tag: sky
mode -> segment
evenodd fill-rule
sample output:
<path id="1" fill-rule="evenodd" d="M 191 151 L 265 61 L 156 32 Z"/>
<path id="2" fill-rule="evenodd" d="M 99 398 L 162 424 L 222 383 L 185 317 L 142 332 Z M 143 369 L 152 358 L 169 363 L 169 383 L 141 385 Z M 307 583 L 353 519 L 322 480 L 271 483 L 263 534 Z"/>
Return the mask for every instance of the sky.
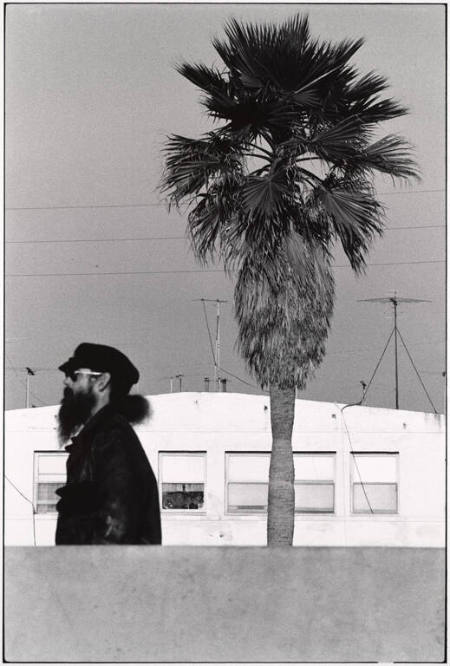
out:
<path id="1" fill-rule="evenodd" d="M 182 61 L 221 64 L 210 42 L 232 16 L 247 21 L 280 21 L 297 13 L 308 14 L 312 35 L 329 40 L 365 37 L 365 44 L 352 60 L 362 74 L 375 70 L 390 80 L 389 94 L 409 107 L 409 114 L 383 125 L 383 134 L 398 133 L 413 143 L 422 178 L 419 183 L 393 184 L 389 178 L 376 179 L 378 197 L 386 207 L 386 231 L 369 252 L 366 275 L 355 277 L 341 251 L 335 251 L 336 300 L 325 360 L 298 398 L 351 404 L 362 397 L 362 382 L 370 382 L 393 328 L 392 305 L 360 301 L 394 295 L 426 301 L 398 305 L 398 327 L 408 352 L 399 339 L 399 404 L 402 409 L 443 412 L 445 405 L 445 75 L 445 5 L 422 4 L 7 4 L 5 30 L 5 409 L 23 408 L 26 404 L 26 367 L 34 370 L 29 382 L 29 403 L 36 407 L 60 402 L 63 376 L 56 370 L 81 341 L 96 342 L 120 347 L 141 371 L 138 391 L 147 395 L 179 390 L 179 381 L 169 379 L 182 373 L 181 390 L 202 391 L 205 377 L 214 377 L 212 350 L 216 331 L 216 303 L 197 299 L 222 299 L 220 323 L 220 361 L 229 392 L 260 393 L 260 389 L 236 350 L 237 329 L 233 313 L 233 283 L 218 264 L 203 268 L 196 263 L 186 237 L 186 212 L 169 211 L 160 193 L 164 141 L 171 132 L 195 138 L 212 128 L 196 88 L 175 71 Z M 378 407 L 395 407 L 394 345 L 392 339 L 366 394 L 365 404 Z"/>

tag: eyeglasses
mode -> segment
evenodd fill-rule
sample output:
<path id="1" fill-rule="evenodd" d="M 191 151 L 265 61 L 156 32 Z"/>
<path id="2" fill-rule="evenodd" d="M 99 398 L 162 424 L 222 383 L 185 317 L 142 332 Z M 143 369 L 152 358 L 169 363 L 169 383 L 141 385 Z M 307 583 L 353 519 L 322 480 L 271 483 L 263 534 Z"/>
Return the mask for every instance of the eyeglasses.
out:
<path id="1" fill-rule="evenodd" d="M 94 376 L 99 376 L 103 374 L 102 372 L 95 372 L 86 370 L 77 370 L 73 371 L 69 371 L 65 373 L 66 377 L 70 378 L 73 382 L 76 382 L 78 375 Z"/>

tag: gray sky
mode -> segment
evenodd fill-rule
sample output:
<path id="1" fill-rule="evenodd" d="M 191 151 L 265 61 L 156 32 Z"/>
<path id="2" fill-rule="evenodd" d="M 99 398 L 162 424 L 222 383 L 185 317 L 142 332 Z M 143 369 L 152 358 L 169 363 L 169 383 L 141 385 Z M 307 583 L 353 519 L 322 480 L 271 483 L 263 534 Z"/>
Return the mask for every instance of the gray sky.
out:
<path id="1" fill-rule="evenodd" d="M 409 115 L 384 124 L 383 133 L 398 133 L 414 143 L 423 181 L 394 187 L 388 178 L 377 180 L 378 196 L 387 208 L 386 233 L 370 252 L 367 275 L 356 279 L 341 252 L 335 252 L 337 295 L 326 360 L 300 397 L 316 400 L 351 402 L 361 398 L 360 380 L 369 381 L 393 327 L 392 312 L 388 306 L 357 301 L 392 294 L 432 301 L 399 307 L 399 328 L 438 412 L 444 410 L 445 294 L 445 33 L 445 5 L 167 4 L 74 4 L 64 5 L 7 5 L 5 74 L 6 130 L 5 331 L 6 409 L 25 407 L 25 366 L 37 370 L 31 381 L 32 403 L 37 406 L 60 402 L 62 375 L 53 370 L 71 354 L 78 342 L 89 341 L 114 345 L 126 352 L 141 371 L 140 391 L 146 394 L 168 392 L 170 376 L 183 372 L 183 390 L 202 390 L 204 376 L 213 376 L 211 351 L 201 304 L 193 299 L 226 299 L 221 316 L 221 366 L 255 388 L 229 375 L 229 391 L 259 392 L 234 348 L 237 330 L 233 318 L 233 286 L 216 265 L 205 270 L 196 264 L 185 238 L 185 217 L 173 211 L 169 214 L 158 193 L 164 139 L 170 132 L 195 137 L 212 126 L 198 102 L 200 93 L 173 68 L 179 61 L 219 63 L 210 38 L 222 34 L 225 21 L 232 16 L 247 20 L 280 20 L 297 12 L 309 14 L 312 34 L 323 39 L 366 38 L 366 43 L 353 60 L 363 74 L 375 69 L 391 82 L 389 93 L 411 109 Z M 400 407 L 428 411 L 432 409 L 404 350 L 399 346 Z M 389 347 L 366 399 L 366 405 L 394 407 L 393 345 Z M 207 304 L 211 333 L 215 335 L 215 305 Z"/>

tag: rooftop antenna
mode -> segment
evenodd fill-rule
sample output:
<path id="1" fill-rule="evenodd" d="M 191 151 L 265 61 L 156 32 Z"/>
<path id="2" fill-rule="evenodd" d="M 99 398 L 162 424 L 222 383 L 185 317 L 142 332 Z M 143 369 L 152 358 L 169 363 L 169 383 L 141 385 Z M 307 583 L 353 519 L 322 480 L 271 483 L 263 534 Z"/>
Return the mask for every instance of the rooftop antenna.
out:
<path id="1" fill-rule="evenodd" d="M 184 375 L 180 373 L 175 375 L 176 378 L 179 379 L 179 392 L 182 392 L 182 380 L 184 376 Z"/>
<path id="2" fill-rule="evenodd" d="M 215 391 L 220 391 L 220 379 L 219 375 L 220 365 L 220 304 L 229 302 L 227 300 L 217 299 L 207 299 L 202 298 L 193 300 L 197 302 L 200 301 L 203 305 L 205 320 L 207 328 L 214 365 L 214 383 Z M 205 302 L 211 302 L 216 303 L 216 329 L 215 352 L 213 348 L 212 340 L 207 317 Z"/>
<path id="3" fill-rule="evenodd" d="M 391 303 L 393 307 L 394 317 L 394 326 L 391 332 L 381 357 L 377 365 L 374 373 L 368 385 L 363 387 L 363 401 L 377 370 L 392 337 L 394 337 L 394 354 L 395 388 L 395 408 L 399 410 L 399 388 L 398 365 L 398 339 L 399 337 L 407 354 L 432 407 L 435 413 L 438 413 L 426 389 L 405 342 L 398 328 L 397 321 L 397 309 L 399 303 L 415 303 L 432 302 L 425 299 L 417 299 L 398 297 L 395 290 L 393 295 L 380 298 L 362 299 L 357 302 L 368 302 Z"/>
<path id="4" fill-rule="evenodd" d="M 35 373 L 31 368 L 27 367 L 25 369 L 27 374 L 26 375 L 26 408 L 30 408 L 30 378 L 31 376 L 35 376 Z"/>

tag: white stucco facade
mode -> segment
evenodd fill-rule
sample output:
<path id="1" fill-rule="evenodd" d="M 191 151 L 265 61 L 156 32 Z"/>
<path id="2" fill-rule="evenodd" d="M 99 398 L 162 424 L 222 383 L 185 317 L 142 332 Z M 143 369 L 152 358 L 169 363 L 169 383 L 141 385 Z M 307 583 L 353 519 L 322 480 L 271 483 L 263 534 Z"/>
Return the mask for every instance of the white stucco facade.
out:
<path id="1" fill-rule="evenodd" d="M 445 424 L 443 415 L 364 407 L 347 407 L 332 403 L 297 400 L 292 444 L 298 460 L 311 459 L 332 463 L 333 477 L 325 481 L 319 475 L 313 489 L 332 495 L 332 507 L 325 511 L 301 511 L 296 513 L 294 545 L 311 546 L 391 546 L 444 547 L 445 540 Z M 269 397 L 227 393 L 174 393 L 149 396 L 153 416 L 147 423 L 138 427 L 137 431 L 160 485 L 166 480 L 165 488 L 175 487 L 177 465 L 167 465 L 178 455 L 179 466 L 194 463 L 184 479 L 193 488 L 202 488 L 202 504 L 194 509 L 162 508 L 163 543 L 167 545 L 264 545 L 266 541 L 266 515 L 264 511 L 230 509 L 231 462 L 244 461 L 249 476 L 236 481 L 232 492 L 243 493 L 257 488 L 251 477 L 257 455 L 259 464 L 265 465 L 271 448 L 270 407 Z M 56 438 L 55 417 L 58 407 L 54 406 L 5 412 L 5 545 L 49 545 L 54 543 L 55 513 L 36 513 L 37 457 L 44 452 L 60 452 Z M 387 512 L 357 512 L 355 494 L 368 491 L 371 499 L 382 487 L 395 493 L 396 508 Z M 371 472 L 372 461 L 381 472 Z M 359 461 L 357 469 L 359 478 L 355 478 L 355 460 Z M 312 481 L 306 480 L 309 493 Z M 161 471 L 164 462 L 168 471 Z"/>

